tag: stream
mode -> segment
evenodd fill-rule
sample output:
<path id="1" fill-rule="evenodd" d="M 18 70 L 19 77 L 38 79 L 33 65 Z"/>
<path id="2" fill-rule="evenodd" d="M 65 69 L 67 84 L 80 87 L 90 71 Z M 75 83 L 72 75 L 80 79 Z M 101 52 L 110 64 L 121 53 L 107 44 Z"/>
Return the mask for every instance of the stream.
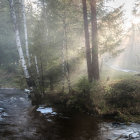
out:
<path id="1" fill-rule="evenodd" d="M 98 118 L 84 114 L 79 113 L 71 115 L 72 116 L 66 115 L 59 113 L 50 107 L 40 106 L 37 108 L 34 106 L 32 106 L 27 94 L 22 91 L 18 89 L 0 89 L 0 140 L 132 140 L 140 140 L 140 124 L 133 123 L 129 125 L 126 125 L 122 123 L 117 123 L 108 121 L 104 121 Z"/>

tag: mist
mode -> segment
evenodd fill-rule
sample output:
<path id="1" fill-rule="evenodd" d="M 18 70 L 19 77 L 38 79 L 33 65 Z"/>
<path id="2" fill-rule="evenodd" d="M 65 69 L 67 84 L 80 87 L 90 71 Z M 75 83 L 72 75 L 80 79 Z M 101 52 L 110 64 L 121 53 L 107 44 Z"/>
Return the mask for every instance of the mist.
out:
<path id="1" fill-rule="evenodd" d="M 140 9 L 140 4 L 139 0 L 75 0 L 0 0 L 0 92 L 0 139 L 4 139 L 8 140 L 12 139 L 47 140 L 80 140 L 133 139 L 140 139 L 140 86 Z"/>

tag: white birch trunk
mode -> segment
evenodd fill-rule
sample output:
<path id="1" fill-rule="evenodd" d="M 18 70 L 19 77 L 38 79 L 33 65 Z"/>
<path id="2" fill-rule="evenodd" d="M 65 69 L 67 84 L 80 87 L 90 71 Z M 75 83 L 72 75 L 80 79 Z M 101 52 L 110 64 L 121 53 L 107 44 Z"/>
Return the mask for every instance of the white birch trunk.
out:
<path id="1" fill-rule="evenodd" d="M 29 75 L 28 71 L 24 57 L 23 51 L 21 46 L 21 42 L 19 32 L 17 22 L 16 13 L 15 12 L 13 0 L 8 0 L 10 5 L 10 12 L 12 17 L 14 28 L 14 29 L 16 36 L 16 44 L 20 59 L 20 63 L 21 62 L 24 73 L 26 79 L 29 79 Z"/>
<path id="2" fill-rule="evenodd" d="M 39 70 L 38 66 L 37 57 L 35 55 L 34 59 L 35 57 L 35 62 L 37 74 L 39 75 Z"/>
<path id="3" fill-rule="evenodd" d="M 26 54 L 26 56 L 28 61 L 28 65 L 31 66 L 30 60 L 29 49 L 28 38 L 27 25 L 26 20 L 25 7 L 25 0 L 21 0 L 22 9 L 23 19 L 24 28 L 25 40 Z"/>

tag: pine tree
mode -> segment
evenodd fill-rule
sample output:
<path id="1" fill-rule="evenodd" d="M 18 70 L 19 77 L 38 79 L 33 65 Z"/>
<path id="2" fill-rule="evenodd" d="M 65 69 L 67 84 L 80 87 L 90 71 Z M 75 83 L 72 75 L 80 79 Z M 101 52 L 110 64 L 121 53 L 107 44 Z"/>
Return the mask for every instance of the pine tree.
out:
<path id="1" fill-rule="evenodd" d="M 96 1 L 97 0 L 91 0 L 90 4 L 91 8 L 91 26 L 92 32 L 91 30 L 92 34 L 92 72 L 93 80 L 99 80 L 99 67 L 98 52 L 98 36 L 97 21 L 97 13 L 96 8 L 97 10 Z"/>
<path id="2" fill-rule="evenodd" d="M 82 0 L 83 8 L 83 12 L 84 26 L 85 36 L 85 40 L 86 54 L 87 64 L 88 78 L 91 83 L 92 81 L 92 69 L 91 54 L 90 44 L 89 35 L 89 27 L 87 13 L 87 5 L 86 0 Z"/>

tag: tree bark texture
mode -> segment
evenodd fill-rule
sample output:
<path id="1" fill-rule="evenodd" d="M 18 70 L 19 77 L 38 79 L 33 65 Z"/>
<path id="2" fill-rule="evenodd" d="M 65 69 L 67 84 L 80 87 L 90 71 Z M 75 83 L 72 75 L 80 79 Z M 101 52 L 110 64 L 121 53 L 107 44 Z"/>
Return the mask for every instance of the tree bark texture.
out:
<path id="1" fill-rule="evenodd" d="M 92 65 L 93 79 L 95 80 L 99 80 L 99 69 L 98 54 L 98 46 L 97 35 L 98 37 L 97 28 L 97 18 L 96 5 L 96 1 L 98 0 L 92 0 L 90 1 L 91 11 L 91 22 L 92 38 Z"/>
<path id="2" fill-rule="evenodd" d="M 11 16 L 13 21 L 14 29 L 16 37 L 16 44 L 20 59 L 21 64 L 22 66 L 22 70 L 23 68 L 24 74 L 26 79 L 29 79 L 30 75 L 29 77 L 29 74 L 25 60 L 23 52 L 21 45 L 21 41 L 19 33 L 19 31 L 17 23 L 17 19 L 15 11 L 14 4 L 13 0 L 9 0 L 10 10 Z"/>
<path id="3" fill-rule="evenodd" d="M 85 36 L 85 40 L 86 54 L 87 66 L 88 78 L 89 82 L 92 82 L 92 68 L 91 53 L 90 46 L 89 31 L 88 22 L 87 11 L 87 7 L 86 0 L 82 0 L 83 9 L 83 13 L 84 25 Z"/>
<path id="4" fill-rule="evenodd" d="M 29 68 L 31 64 L 30 60 L 29 49 L 28 37 L 27 26 L 26 20 L 26 16 L 25 12 L 26 14 L 25 9 L 25 0 L 20 0 L 22 1 L 21 6 L 22 4 L 22 11 L 23 19 L 24 29 L 25 41 L 26 55 L 28 62 L 28 63 Z"/>

